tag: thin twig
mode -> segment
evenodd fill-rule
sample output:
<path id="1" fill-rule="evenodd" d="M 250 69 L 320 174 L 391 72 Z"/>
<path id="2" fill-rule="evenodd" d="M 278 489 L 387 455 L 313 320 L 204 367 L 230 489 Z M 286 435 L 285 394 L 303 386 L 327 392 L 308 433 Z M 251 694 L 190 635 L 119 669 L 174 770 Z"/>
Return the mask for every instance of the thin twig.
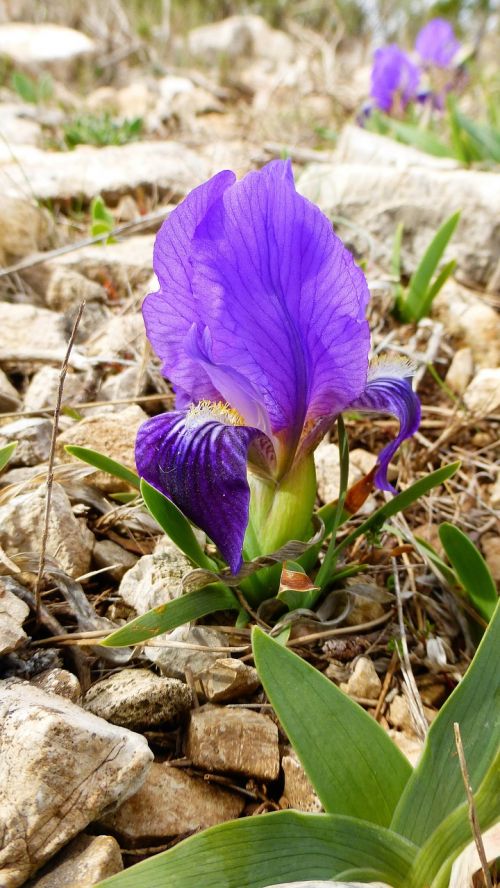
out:
<path id="1" fill-rule="evenodd" d="M 395 558 L 391 558 L 393 569 L 394 580 L 401 645 L 401 653 L 398 645 L 398 652 L 400 656 L 401 663 L 401 667 L 411 713 L 417 732 L 422 740 L 425 740 L 428 730 L 428 726 L 419 692 L 413 673 L 410 660 L 404 624 L 401 590 L 399 581 L 398 566 Z"/>
<path id="2" fill-rule="evenodd" d="M 481 864 L 485 882 L 486 888 L 493 888 L 479 823 L 467 766 L 459 725 L 458 723 L 454 723 L 455 742 L 468 803 L 468 812 L 471 828 Z"/>
<path id="3" fill-rule="evenodd" d="M 50 449 L 47 472 L 46 499 L 44 522 L 42 534 L 39 567 L 35 587 L 35 597 L 37 622 L 40 618 L 41 592 L 41 585 L 45 567 L 45 559 L 49 528 L 49 523 L 52 491 L 54 476 L 54 467 L 55 451 L 65 378 L 68 369 L 69 359 L 81 318 L 86 304 L 84 299 L 80 305 L 73 326 L 69 340 L 67 350 L 61 367 L 56 404 L 54 414 Z"/>

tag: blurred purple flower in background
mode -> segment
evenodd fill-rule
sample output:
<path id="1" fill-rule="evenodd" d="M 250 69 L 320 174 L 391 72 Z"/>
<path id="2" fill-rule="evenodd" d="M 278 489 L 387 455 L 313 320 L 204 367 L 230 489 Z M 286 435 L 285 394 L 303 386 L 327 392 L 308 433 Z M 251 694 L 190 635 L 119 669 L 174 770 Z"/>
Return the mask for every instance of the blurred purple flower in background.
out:
<path id="1" fill-rule="evenodd" d="M 451 66 L 461 46 L 454 33 L 452 25 L 446 19 L 436 18 L 428 22 L 418 33 L 415 44 L 416 51 L 424 63 L 441 68 L 446 68 Z"/>
<path id="2" fill-rule="evenodd" d="M 420 76 L 418 68 L 407 54 L 394 43 L 376 50 L 374 57 L 374 62 L 371 74 L 371 96 L 380 110 L 389 113 L 393 111 L 402 111 L 408 103 L 416 98 Z"/>
<path id="3" fill-rule="evenodd" d="M 176 410 L 150 419 L 140 428 L 135 452 L 139 474 L 168 497 L 215 542 L 234 574 L 240 567 L 245 538 L 245 555 L 249 550 L 247 527 L 254 501 L 255 479 L 265 487 L 265 511 L 274 515 L 272 540 L 280 545 L 295 534 L 307 532 L 316 494 L 312 451 L 342 411 L 348 409 L 389 412 L 400 420 L 399 435 L 380 453 L 376 484 L 388 491 L 387 465 L 400 444 L 417 430 L 420 414 L 419 402 L 410 385 L 411 366 L 396 360 L 368 365 L 370 338 L 365 314 L 369 293 L 365 277 L 320 210 L 296 193 L 290 162 L 276 161 L 236 182 L 233 172 L 221 172 L 189 194 L 164 223 L 155 243 L 154 266 L 161 288 L 147 297 L 142 307 L 148 336 L 176 390 Z M 260 545 L 270 545 L 269 536 Z"/>

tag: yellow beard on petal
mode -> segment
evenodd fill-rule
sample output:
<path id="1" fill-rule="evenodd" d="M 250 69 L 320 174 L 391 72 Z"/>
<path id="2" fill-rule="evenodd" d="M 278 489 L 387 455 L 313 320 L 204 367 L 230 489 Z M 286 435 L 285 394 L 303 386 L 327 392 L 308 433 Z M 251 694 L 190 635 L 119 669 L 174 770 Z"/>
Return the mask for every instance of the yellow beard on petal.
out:
<path id="1" fill-rule="evenodd" d="M 188 410 L 185 422 L 186 429 L 191 429 L 210 421 L 218 422 L 226 425 L 237 426 L 244 426 L 244 420 L 238 412 L 228 404 L 221 401 L 215 402 L 207 400 L 201 400 L 196 404 L 192 404 Z"/>

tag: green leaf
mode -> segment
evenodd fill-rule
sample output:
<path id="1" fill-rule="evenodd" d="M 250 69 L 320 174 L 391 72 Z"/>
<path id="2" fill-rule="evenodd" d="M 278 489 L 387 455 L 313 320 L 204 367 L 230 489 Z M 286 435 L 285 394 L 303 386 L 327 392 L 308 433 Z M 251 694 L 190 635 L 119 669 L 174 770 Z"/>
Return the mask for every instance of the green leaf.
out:
<path id="1" fill-rule="evenodd" d="M 498 652 L 500 648 L 500 608 L 498 604 L 495 613 L 466 674 L 440 711 L 430 728 L 421 760 L 407 784 L 396 810 L 391 827 L 421 847 L 451 812 L 462 803 L 464 788 L 456 755 L 453 726 L 455 722 L 459 724 L 472 787 L 477 790 L 489 768 L 498 748 L 500 684 L 500 671 L 498 667 Z"/>
<path id="2" fill-rule="evenodd" d="M 397 226 L 394 238 L 391 260 L 391 275 L 394 279 L 393 285 L 395 305 L 398 309 L 403 299 L 404 293 L 401 283 L 401 249 L 404 226 L 401 221 Z"/>
<path id="3" fill-rule="evenodd" d="M 449 523 L 443 523 L 439 529 L 439 536 L 448 558 L 462 585 L 475 608 L 488 622 L 492 618 L 498 598 L 495 584 L 488 567 L 480 552 L 468 537 L 460 529 Z"/>
<path id="4" fill-rule="evenodd" d="M 327 815 L 300 814 L 292 811 L 282 811 L 255 817 L 251 817 L 217 826 L 189 838 L 169 850 L 136 865 L 98 884 L 97 888 L 201 888 L 259 888 L 292 880 L 329 879 L 347 868 L 366 868 L 396 888 L 405 888 L 407 874 L 416 850 L 414 846 L 389 831 L 351 818 Z"/>
<path id="5" fill-rule="evenodd" d="M 75 445 L 65 445 L 65 451 L 71 455 L 107 473 L 124 481 L 139 490 L 140 485 L 139 478 L 137 474 L 122 464 L 92 449 Z"/>
<path id="6" fill-rule="evenodd" d="M 440 157 L 454 157 L 453 153 L 448 146 L 438 140 L 433 134 L 414 125 L 400 121 L 395 120 L 384 116 L 384 120 L 389 134 L 403 142 L 429 154 Z"/>
<path id="7" fill-rule="evenodd" d="M 430 306 L 432 299 L 428 297 L 431 286 L 431 280 L 460 219 L 460 212 L 455 212 L 442 224 L 429 245 L 410 281 L 408 292 L 406 298 L 401 305 L 401 314 L 404 320 L 417 321 L 423 317 Z M 442 271 L 440 277 L 442 281 L 440 287 L 444 283 Z M 447 274 L 451 273 L 447 265 Z"/>
<path id="8" fill-rule="evenodd" d="M 460 111 L 455 104 L 453 107 L 453 114 L 457 124 L 461 129 L 466 132 L 476 147 L 480 149 L 481 159 L 491 159 L 500 164 L 500 132 L 489 126 L 484 124 L 477 123 Z"/>
<path id="9" fill-rule="evenodd" d="M 215 612 L 225 610 L 239 610 L 240 606 L 236 598 L 230 589 L 219 584 L 212 584 L 202 589 L 186 594 L 153 609 L 133 620 L 107 637 L 101 644 L 108 647 L 132 646 L 150 640 L 155 637 L 191 621 Z"/>
<path id="10" fill-rule="evenodd" d="M 398 494 L 378 509 L 367 519 L 340 542 L 336 548 L 336 554 L 352 544 L 360 536 L 368 532 L 376 532 L 380 530 L 387 519 L 406 509 L 422 496 L 451 477 L 460 467 L 460 460 L 440 468 L 414 483 L 402 493 Z"/>
<path id="11" fill-rule="evenodd" d="M 408 882 L 416 888 L 423 885 L 431 885 L 435 888 L 448 888 L 451 866 L 460 853 L 473 839 L 469 817 L 468 802 L 464 802 L 454 809 L 438 827 L 418 853 L 415 859 Z M 499 819 L 500 778 L 500 755 L 498 752 L 474 797 L 474 803 L 480 828 L 483 833 Z M 455 768 L 459 769 L 458 757 L 455 757 Z M 462 782 L 463 795 L 465 798 L 465 789 Z"/>
<path id="12" fill-rule="evenodd" d="M 18 441 L 14 441 L 0 448 L 0 470 L 1 472 L 12 456 L 17 446 Z"/>
<path id="13" fill-rule="evenodd" d="M 394 810 L 413 769 L 377 722 L 322 674 L 291 651 L 284 648 L 256 627 L 252 635 L 255 664 L 267 695 L 310 779 L 327 813 L 353 816 L 384 826 L 390 823 Z"/>
<path id="14" fill-rule="evenodd" d="M 198 566 L 210 570 L 217 570 L 217 564 L 205 554 L 195 536 L 189 521 L 175 504 L 143 479 L 140 480 L 140 488 L 146 507 L 161 527 L 188 559 Z"/>

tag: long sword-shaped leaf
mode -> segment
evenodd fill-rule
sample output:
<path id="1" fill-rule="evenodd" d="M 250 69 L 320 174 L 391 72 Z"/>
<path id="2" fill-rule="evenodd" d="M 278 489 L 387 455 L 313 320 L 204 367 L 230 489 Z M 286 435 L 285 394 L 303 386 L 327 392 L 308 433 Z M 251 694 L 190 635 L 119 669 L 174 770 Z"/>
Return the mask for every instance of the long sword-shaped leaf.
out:
<path id="1" fill-rule="evenodd" d="M 401 794 L 411 774 L 411 766 L 377 722 L 316 669 L 256 628 L 253 633 L 253 645 L 256 667 L 267 695 L 327 812 L 352 816 L 384 826 L 389 824 Z"/>
<path id="2" fill-rule="evenodd" d="M 401 306 L 401 313 L 404 320 L 416 321 L 423 317 L 430 305 L 427 294 L 431 284 L 431 280 L 445 250 L 455 230 L 460 218 L 460 212 L 456 212 L 443 223 L 427 248 L 418 267 L 412 276 L 406 298 Z"/>
<path id="3" fill-rule="evenodd" d="M 474 791 L 479 787 L 492 762 L 498 748 L 500 721 L 500 671 L 498 667 L 498 652 L 500 648 L 500 606 L 497 605 L 495 613 L 465 676 L 440 711 L 430 728 L 421 760 L 407 783 L 390 827 L 421 846 L 447 817 L 463 801 L 463 784 L 460 770 L 457 766 L 453 727 L 455 721 L 459 724 L 472 787 Z"/>
<path id="4" fill-rule="evenodd" d="M 196 619 L 214 612 L 228 609 L 239 610 L 240 606 L 234 594 L 230 589 L 219 584 L 214 584 L 175 599 L 151 610 L 133 620 L 109 636 L 101 643 L 105 646 L 116 647 L 135 645 L 150 640 L 156 636 Z"/>
<path id="5" fill-rule="evenodd" d="M 433 888 L 446 888 L 453 863 L 463 849 L 470 843 L 473 838 L 469 818 L 468 804 L 465 800 L 438 827 L 416 856 L 409 879 L 409 884 L 416 887 L 432 884 Z M 474 802 L 480 829 L 484 832 L 500 818 L 499 804 L 500 794 L 500 752 L 492 763 L 478 791 L 474 795 Z M 456 766 L 459 770 L 459 764 L 457 759 Z M 465 797 L 465 788 L 462 793 Z"/>
<path id="6" fill-rule="evenodd" d="M 217 569 L 217 565 L 203 551 L 195 536 L 189 521 L 175 504 L 143 479 L 141 479 L 140 488 L 146 506 L 151 514 L 166 533 L 191 562 L 199 567 L 211 570 Z"/>
<path id="7" fill-rule="evenodd" d="M 336 873 L 351 868 L 369 868 L 377 878 L 387 882 L 396 888 L 403 888 L 416 847 L 389 831 L 352 818 L 324 815 L 300 814 L 288 810 L 257 817 L 252 817 L 215 827 L 185 840 L 173 848 L 99 883 L 95 888 L 262 888 L 285 881 L 335 878 Z"/>
<path id="8" fill-rule="evenodd" d="M 404 491 L 395 496 L 378 509 L 365 521 L 356 528 L 338 544 L 335 550 L 336 555 L 363 534 L 380 530 L 386 520 L 399 512 L 403 511 L 432 489 L 450 478 L 460 467 L 460 461 L 456 461 L 427 475 L 413 484 Z"/>
<path id="9" fill-rule="evenodd" d="M 137 474 L 122 464 L 93 449 L 74 445 L 65 445 L 65 451 L 92 466 L 124 481 L 139 490 L 139 478 Z"/>
<path id="10" fill-rule="evenodd" d="M 439 537 L 447 555 L 464 589 L 478 612 L 489 622 L 494 612 L 498 599 L 496 587 L 486 562 L 479 551 L 466 534 L 450 523 L 443 523 L 439 529 Z"/>

